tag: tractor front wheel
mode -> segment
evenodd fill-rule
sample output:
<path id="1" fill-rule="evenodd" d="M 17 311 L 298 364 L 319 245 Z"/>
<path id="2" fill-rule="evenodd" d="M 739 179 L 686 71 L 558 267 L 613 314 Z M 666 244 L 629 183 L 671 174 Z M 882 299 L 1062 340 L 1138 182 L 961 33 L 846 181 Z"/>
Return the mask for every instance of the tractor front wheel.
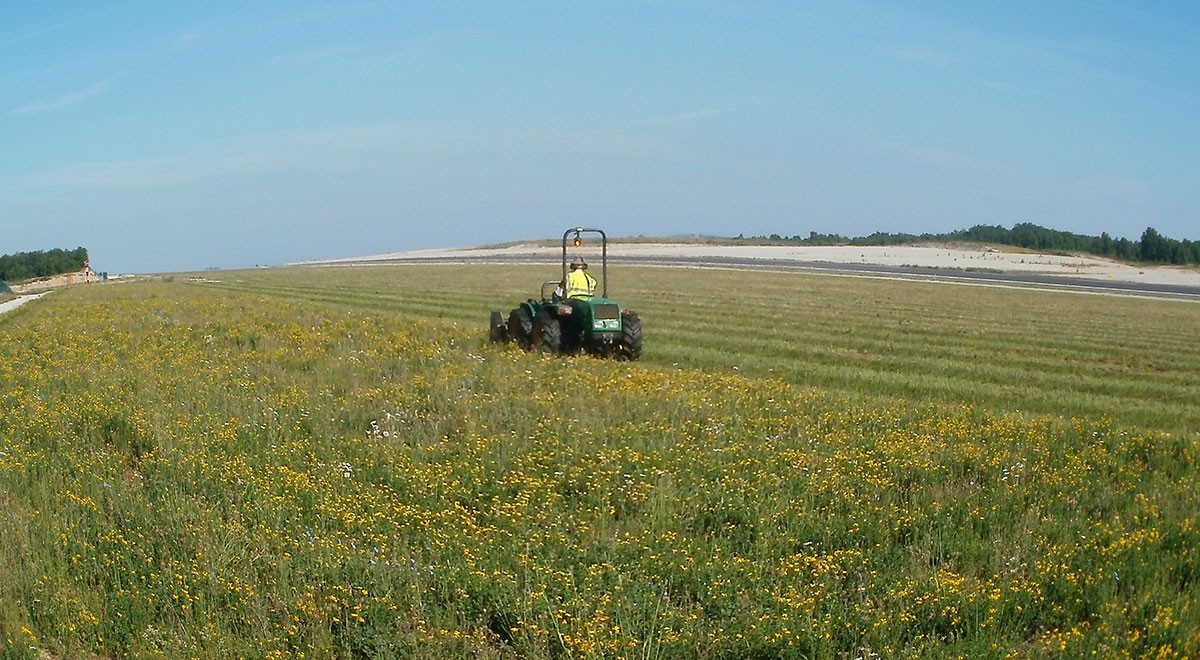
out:
<path id="1" fill-rule="evenodd" d="M 534 322 L 532 345 L 535 349 L 547 354 L 556 354 L 560 352 L 562 344 L 562 332 L 559 320 L 548 311 L 544 310 L 537 315 Z"/>
<path id="2" fill-rule="evenodd" d="M 642 353 L 643 343 L 642 328 L 640 318 L 635 311 L 622 312 L 621 318 L 622 324 L 621 343 L 616 352 L 617 360 L 638 360 Z"/>

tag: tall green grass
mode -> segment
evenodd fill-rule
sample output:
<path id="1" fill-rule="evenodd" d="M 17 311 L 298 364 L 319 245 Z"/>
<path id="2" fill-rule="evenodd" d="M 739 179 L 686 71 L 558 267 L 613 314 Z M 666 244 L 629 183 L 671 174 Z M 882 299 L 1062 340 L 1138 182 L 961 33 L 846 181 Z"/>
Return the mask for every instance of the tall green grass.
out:
<path id="1" fill-rule="evenodd" d="M 505 309 L 537 288 L 544 268 L 468 269 L 493 285 L 480 291 L 455 267 L 405 267 L 224 272 L 205 280 L 99 286 L 57 292 L 0 321 L 0 544 L 0 639 L 5 657 L 159 657 L 674 658 L 1195 656 L 1199 651 L 1197 434 L 1186 402 L 1194 400 L 1195 350 L 1174 340 L 1195 324 L 1193 305 L 1136 300 L 1089 298 L 799 275 L 636 269 L 609 292 L 646 318 L 647 358 L 638 363 L 546 358 L 486 343 L 488 310 Z M 1155 400 L 1153 374 L 1177 374 L 1181 405 Z M 1066 332 L 1065 312 L 1129 329 Z M 1079 377 L 1049 376 L 1062 362 Z"/>

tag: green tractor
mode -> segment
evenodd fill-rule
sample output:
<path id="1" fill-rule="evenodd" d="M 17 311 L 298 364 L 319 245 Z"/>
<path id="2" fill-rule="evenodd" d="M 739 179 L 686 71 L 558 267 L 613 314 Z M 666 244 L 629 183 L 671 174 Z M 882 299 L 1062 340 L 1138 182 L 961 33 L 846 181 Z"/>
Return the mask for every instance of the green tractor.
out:
<path id="1" fill-rule="evenodd" d="M 562 240 L 562 278 L 542 283 L 539 300 L 529 299 L 512 309 L 506 318 L 499 310 L 491 312 L 490 337 L 493 342 L 511 341 L 528 351 L 534 350 L 549 354 L 568 354 L 583 353 L 622 360 L 637 360 L 641 356 L 643 344 L 641 322 L 637 314 L 608 298 L 607 285 L 607 235 L 600 229 L 577 227 L 565 230 Z M 568 242 L 576 248 L 582 247 L 585 235 L 598 234 L 601 241 L 601 295 L 589 291 L 585 293 L 569 289 Z M 576 264 L 582 263 L 582 257 L 576 257 Z"/>

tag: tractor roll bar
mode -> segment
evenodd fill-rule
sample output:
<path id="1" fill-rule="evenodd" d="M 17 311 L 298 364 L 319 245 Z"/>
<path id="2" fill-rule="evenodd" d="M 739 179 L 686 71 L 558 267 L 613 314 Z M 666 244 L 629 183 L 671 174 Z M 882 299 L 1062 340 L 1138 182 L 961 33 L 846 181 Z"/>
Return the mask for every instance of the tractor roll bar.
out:
<path id="1" fill-rule="evenodd" d="M 597 228 L 575 227 L 566 230 L 563 235 L 562 242 L 562 282 L 565 284 L 567 280 L 568 268 L 567 254 L 568 244 L 568 237 L 574 235 L 574 238 L 578 239 L 582 233 L 598 233 L 602 241 L 602 273 L 603 287 L 602 296 L 607 298 L 607 237 L 605 232 Z"/>

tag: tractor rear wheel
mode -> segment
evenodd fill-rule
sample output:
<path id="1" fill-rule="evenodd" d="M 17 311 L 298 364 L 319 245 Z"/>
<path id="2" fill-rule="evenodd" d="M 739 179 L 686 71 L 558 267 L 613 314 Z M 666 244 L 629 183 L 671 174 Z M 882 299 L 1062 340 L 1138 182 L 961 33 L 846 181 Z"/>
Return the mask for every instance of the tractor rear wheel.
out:
<path id="1" fill-rule="evenodd" d="M 535 317 L 532 344 L 533 348 L 547 354 L 556 354 L 560 352 L 562 344 L 562 333 L 559 319 L 555 317 L 547 310 L 543 310 Z"/>
<path id="2" fill-rule="evenodd" d="M 616 353 L 617 360 L 636 360 L 640 358 L 643 346 L 642 328 L 640 318 L 635 311 L 622 312 L 621 318 L 622 324 L 621 343 Z"/>
<path id="3" fill-rule="evenodd" d="M 515 342 L 523 349 L 527 351 L 531 349 L 531 342 L 533 327 L 533 319 L 528 309 L 523 306 L 514 309 L 510 312 L 509 319 L 507 326 L 507 331 L 509 338 Z"/>

